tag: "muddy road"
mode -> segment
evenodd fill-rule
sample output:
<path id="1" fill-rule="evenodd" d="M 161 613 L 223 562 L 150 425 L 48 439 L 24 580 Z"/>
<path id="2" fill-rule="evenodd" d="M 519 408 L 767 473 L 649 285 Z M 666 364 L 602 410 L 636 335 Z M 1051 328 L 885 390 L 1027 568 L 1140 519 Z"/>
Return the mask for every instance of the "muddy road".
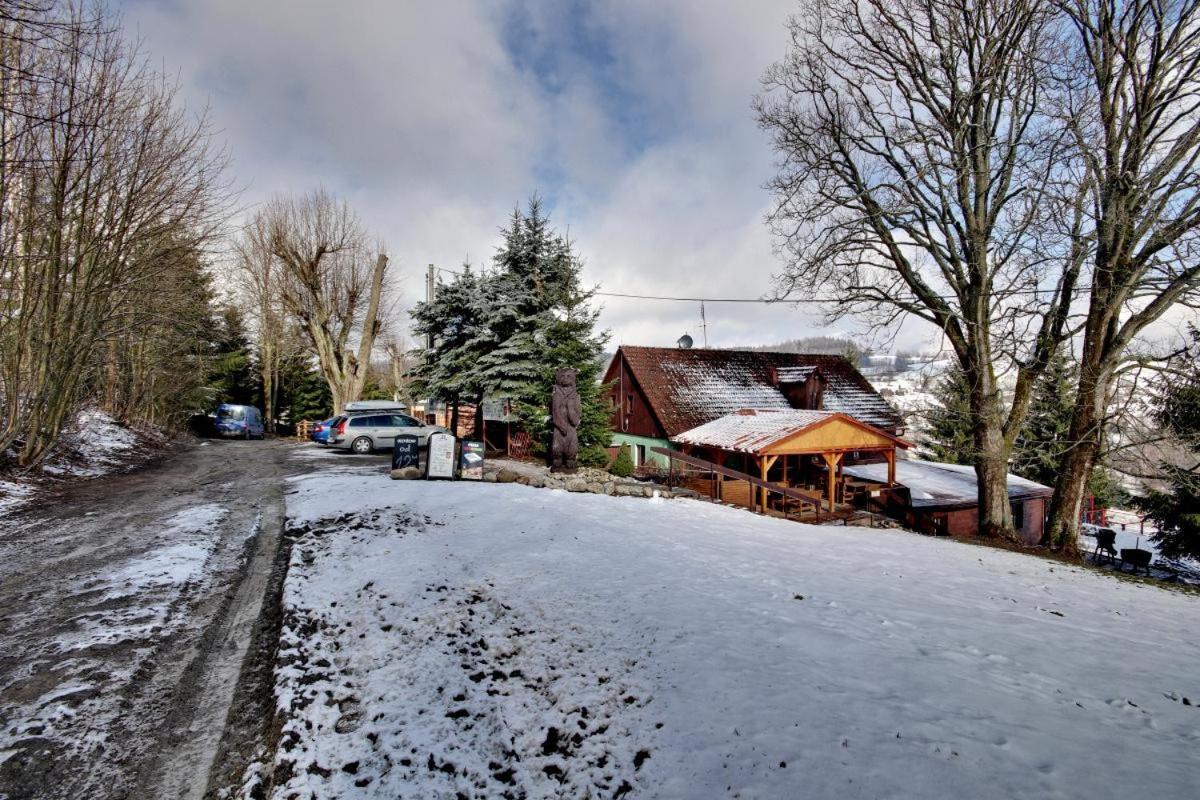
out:
<path id="1" fill-rule="evenodd" d="M 201 798 L 204 794 L 247 654 L 274 583 L 278 583 L 285 475 L 305 471 L 304 463 L 291 459 L 297 445 L 280 442 L 207 441 L 189 445 L 137 473 L 81 483 L 41 508 L 4 521 L 0 534 L 0 798 Z"/>

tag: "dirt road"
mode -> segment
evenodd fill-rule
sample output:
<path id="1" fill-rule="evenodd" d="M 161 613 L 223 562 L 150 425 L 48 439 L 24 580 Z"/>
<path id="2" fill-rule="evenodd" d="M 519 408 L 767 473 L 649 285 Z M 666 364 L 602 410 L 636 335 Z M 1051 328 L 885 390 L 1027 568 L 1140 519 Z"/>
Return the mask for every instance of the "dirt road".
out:
<path id="1" fill-rule="evenodd" d="M 277 566 L 283 505 L 283 481 L 291 448 L 284 443 L 207 441 L 189 446 L 139 473 L 78 484 L 50 506 L 6 522 L 0 536 L 0 798 L 197 798 L 203 796 L 245 656 Z"/>

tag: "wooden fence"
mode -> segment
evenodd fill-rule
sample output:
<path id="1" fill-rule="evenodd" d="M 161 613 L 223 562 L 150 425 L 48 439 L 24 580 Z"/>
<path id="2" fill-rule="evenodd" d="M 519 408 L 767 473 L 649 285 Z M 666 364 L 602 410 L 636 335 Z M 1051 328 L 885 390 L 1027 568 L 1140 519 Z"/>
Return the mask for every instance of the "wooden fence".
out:
<path id="1" fill-rule="evenodd" d="M 790 518 L 788 499 L 803 505 L 811 505 L 814 510 L 814 521 L 820 521 L 820 509 L 823 499 L 821 495 L 804 490 L 770 483 L 750 474 L 731 469 L 706 460 L 671 449 L 655 447 L 652 452 L 669 458 L 673 473 L 675 461 L 698 469 L 710 475 L 710 497 L 715 501 L 729 497 L 753 511 L 763 512 L 758 500 L 759 492 L 753 491 L 754 487 L 783 496 L 784 500 L 781 504 L 785 518 Z"/>

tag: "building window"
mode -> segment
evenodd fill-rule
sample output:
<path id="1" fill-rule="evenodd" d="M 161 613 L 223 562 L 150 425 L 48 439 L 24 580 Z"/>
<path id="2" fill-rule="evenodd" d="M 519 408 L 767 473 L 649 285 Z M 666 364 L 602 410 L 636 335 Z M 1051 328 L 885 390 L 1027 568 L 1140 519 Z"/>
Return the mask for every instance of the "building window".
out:
<path id="1" fill-rule="evenodd" d="M 626 402 L 626 413 L 632 413 L 633 409 L 634 395 L 631 393 L 627 395 Z"/>
<path id="2" fill-rule="evenodd" d="M 636 445 L 636 465 L 641 466 L 645 464 L 647 455 L 645 445 Z"/>
<path id="3" fill-rule="evenodd" d="M 1017 502 L 1011 504 L 1012 515 L 1014 528 L 1017 530 L 1023 530 L 1025 526 L 1024 511 L 1024 502 Z"/>

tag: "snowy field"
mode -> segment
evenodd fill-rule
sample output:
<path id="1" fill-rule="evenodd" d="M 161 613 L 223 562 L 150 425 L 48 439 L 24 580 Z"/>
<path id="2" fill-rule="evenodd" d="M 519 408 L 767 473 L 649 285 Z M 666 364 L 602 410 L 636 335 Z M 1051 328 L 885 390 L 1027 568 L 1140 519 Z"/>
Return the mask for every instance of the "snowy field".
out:
<path id="1" fill-rule="evenodd" d="M 844 798 L 1109 798 L 1194 796 L 1200 768 L 1200 598 L 1024 556 L 901 532 L 801 525 L 693 501 L 658 501 L 576 494 L 510 485 L 389 481 L 379 470 L 330 459 L 326 469 L 295 479 L 286 504 L 295 542 L 285 594 L 285 619 L 276 692 L 286 720 L 275 763 L 275 798 L 641 797 Z"/>

